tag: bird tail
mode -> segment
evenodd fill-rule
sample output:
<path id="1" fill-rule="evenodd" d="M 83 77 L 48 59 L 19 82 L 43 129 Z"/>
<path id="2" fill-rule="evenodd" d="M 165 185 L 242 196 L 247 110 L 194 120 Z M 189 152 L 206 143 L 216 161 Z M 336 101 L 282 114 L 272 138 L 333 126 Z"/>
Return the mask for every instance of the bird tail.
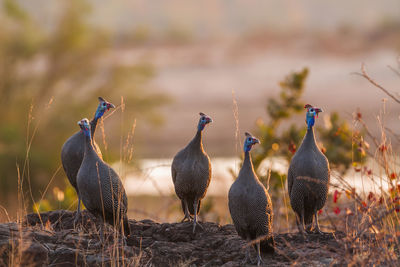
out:
<path id="1" fill-rule="evenodd" d="M 260 241 L 260 248 L 261 252 L 266 254 L 270 254 L 274 253 L 275 248 L 274 250 L 275 244 L 274 238 L 272 235 Z"/>
<path id="2" fill-rule="evenodd" d="M 312 224 L 313 220 L 313 215 L 309 216 L 305 216 L 304 221 L 304 222 L 306 226 L 310 224 Z"/>
<path id="3" fill-rule="evenodd" d="M 131 231 L 128 219 L 125 215 L 125 219 L 124 217 L 123 221 L 124 235 L 127 236 L 131 235 Z"/>
<path id="4" fill-rule="evenodd" d="M 304 223 L 306 228 L 310 228 L 312 227 L 313 219 L 314 214 L 313 213 L 305 212 L 304 219 Z"/>

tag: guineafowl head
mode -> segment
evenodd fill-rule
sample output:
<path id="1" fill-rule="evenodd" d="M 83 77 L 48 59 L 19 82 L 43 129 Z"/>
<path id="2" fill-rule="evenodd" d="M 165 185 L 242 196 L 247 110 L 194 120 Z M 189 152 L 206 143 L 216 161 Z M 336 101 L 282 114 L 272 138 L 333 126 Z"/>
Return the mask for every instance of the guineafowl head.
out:
<path id="1" fill-rule="evenodd" d="M 198 125 L 198 130 L 201 131 L 205 128 L 206 125 L 214 121 L 210 117 L 205 114 L 201 112 L 199 113 L 200 117 Z"/>
<path id="2" fill-rule="evenodd" d="M 307 109 L 306 116 L 306 122 L 309 130 L 310 129 L 314 126 L 315 121 L 315 117 L 319 118 L 318 117 L 318 113 L 322 112 L 322 109 L 315 107 L 309 104 L 307 104 L 303 107 L 306 109 Z"/>
<path id="3" fill-rule="evenodd" d="M 102 117 L 106 111 L 107 111 L 111 108 L 115 108 L 115 107 L 112 103 L 108 102 L 101 97 L 98 97 L 99 103 L 98 107 L 95 114 L 95 119 L 98 119 Z"/>
<path id="4" fill-rule="evenodd" d="M 89 138 L 91 134 L 90 127 L 91 127 L 90 124 L 89 120 L 86 118 L 83 119 L 79 121 L 78 122 L 79 127 L 80 125 L 81 131 L 86 135 L 84 136 L 89 136 Z"/>
<path id="5" fill-rule="evenodd" d="M 245 131 L 245 136 L 246 138 L 244 142 L 244 152 L 249 152 L 251 150 L 252 146 L 258 143 L 258 144 L 260 143 L 259 139 L 256 138 L 251 135 L 250 133 L 246 132 Z"/>

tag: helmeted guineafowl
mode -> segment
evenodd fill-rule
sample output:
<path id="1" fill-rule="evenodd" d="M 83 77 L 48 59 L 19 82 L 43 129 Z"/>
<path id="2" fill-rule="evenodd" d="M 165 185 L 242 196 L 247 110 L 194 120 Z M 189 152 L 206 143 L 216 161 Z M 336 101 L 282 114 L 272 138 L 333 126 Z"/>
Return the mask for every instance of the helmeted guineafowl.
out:
<path id="1" fill-rule="evenodd" d="M 77 185 L 81 199 L 87 210 L 97 217 L 116 227 L 121 233 L 123 228 L 126 236 L 130 234 L 130 230 L 127 215 L 128 203 L 124 187 L 117 173 L 107 164 L 103 161 L 95 151 L 92 143 L 90 125 L 88 119 L 82 119 L 78 123 L 84 134 L 85 141 L 84 148 L 84 157 L 80 168 L 77 175 Z"/>
<path id="2" fill-rule="evenodd" d="M 237 232 L 242 238 L 248 242 L 259 239 L 256 243 L 257 259 L 257 266 L 262 263 L 261 252 L 266 253 L 273 253 L 275 244 L 272 231 L 273 216 L 272 203 L 269 194 L 263 185 L 259 180 L 254 170 L 251 158 L 250 151 L 253 145 L 260 142 L 249 133 L 245 133 L 246 138 L 244 142 L 244 151 L 245 155 L 242 167 L 237 178 L 230 188 L 228 196 L 229 204 L 229 210 Z M 247 248 L 244 263 L 245 265 L 250 258 L 249 251 L 250 247 Z"/>
<path id="3" fill-rule="evenodd" d="M 300 232 L 304 234 L 307 225 L 311 231 L 314 216 L 315 219 L 315 231 L 321 234 L 318 221 L 318 212 L 325 204 L 327 197 L 329 187 L 330 175 L 329 163 L 325 155 L 321 152 L 316 143 L 313 127 L 315 122 L 315 119 L 322 110 L 308 104 L 304 106 L 307 110 L 306 114 L 307 132 L 299 148 L 291 160 L 288 172 L 288 191 L 292 208 L 296 214 L 296 221 Z"/>
<path id="4" fill-rule="evenodd" d="M 171 168 L 172 176 L 176 194 L 180 198 L 183 211 L 185 215 L 182 221 L 191 220 L 190 214 L 194 216 L 193 223 L 193 232 L 195 232 L 195 228 L 197 224 L 197 214 L 199 213 L 201 200 L 204 198 L 211 179 L 211 165 L 210 160 L 203 148 L 202 141 L 202 132 L 206 125 L 212 122 L 211 118 L 203 113 L 200 113 L 200 119 L 198 123 L 197 131 L 195 136 L 186 147 L 177 153 L 173 160 Z"/>
<path id="5" fill-rule="evenodd" d="M 77 174 L 82 162 L 84 155 L 84 150 L 85 138 L 83 132 L 79 131 L 70 137 L 64 144 L 62 148 L 61 155 L 61 159 L 63 167 L 69 181 L 76 191 L 78 196 L 78 201 L 77 212 L 75 218 L 74 223 L 75 225 L 79 217 L 80 212 L 81 200 L 77 186 L 76 179 Z M 115 108 L 115 106 L 105 100 L 101 97 L 99 97 L 99 104 L 96 111 L 93 119 L 90 123 L 91 127 L 91 136 L 95 150 L 101 159 L 102 157 L 101 151 L 96 143 L 95 144 L 94 137 L 95 131 L 98 121 L 104 114 L 107 111 L 111 108 Z"/>

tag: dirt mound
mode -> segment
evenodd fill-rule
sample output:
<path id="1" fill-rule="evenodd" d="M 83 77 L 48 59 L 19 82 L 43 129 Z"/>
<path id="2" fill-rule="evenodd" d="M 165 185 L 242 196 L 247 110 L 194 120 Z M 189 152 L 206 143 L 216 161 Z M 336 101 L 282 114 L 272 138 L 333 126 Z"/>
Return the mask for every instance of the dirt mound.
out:
<path id="1" fill-rule="evenodd" d="M 191 232 L 192 228 L 192 223 L 157 223 L 150 220 L 137 221 L 130 220 L 132 234 L 125 244 L 110 227 L 105 230 L 104 244 L 100 242 L 100 237 L 97 230 L 100 222 L 88 212 L 83 211 L 81 225 L 75 230 L 73 226 L 74 212 L 60 210 L 39 214 L 29 214 L 23 224 L 11 223 L 0 224 L 0 265 L 6 265 L 15 266 L 16 264 L 38 266 L 48 265 L 55 266 L 86 265 L 90 266 L 115 265 L 118 261 L 120 265 L 139 266 L 243 266 L 241 262 L 245 255 L 245 242 L 237 235 L 233 225 L 220 225 L 208 222 L 202 223 L 203 229 L 197 227 L 195 235 Z M 345 249 L 341 239 L 345 237 L 341 232 L 334 235 L 308 235 L 305 240 L 299 234 L 279 234 L 275 236 L 277 246 L 275 255 L 264 255 L 263 259 L 266 266 L 290 265 L 294 262 L 310 265 L 326 265 L 341 264 L 344 259 Z M 251 256 L 255 259 L 255 250 Z"/>

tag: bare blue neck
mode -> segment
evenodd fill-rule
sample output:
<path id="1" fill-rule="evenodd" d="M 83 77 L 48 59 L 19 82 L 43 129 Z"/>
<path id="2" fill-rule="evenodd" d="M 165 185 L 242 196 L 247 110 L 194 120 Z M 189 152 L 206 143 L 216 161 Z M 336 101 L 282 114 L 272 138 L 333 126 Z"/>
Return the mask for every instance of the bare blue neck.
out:
<path id="1" fill-rule="evenodd" d="M 93 150 L 92 141 L 92 140 L 91 136 L 90 131 L 84 131 L 85 141 L 85 153 L 86 153 L 91 150 Z"/>
<path id="2" fill-rule="evenodd" d="M 251 156 L 249 151 L 248 151 L 244 153 L 245 156 L 244 157 L 243 166 L 242 164 L 241 172 L 244 171 L 250 171 L 254 173 L 254 168 L 252 163 Z"/>
<path id="3" fill-rule="evenodd" d="M 307 128 L 307 132 L 303 140 L 302 145 L 302 146 L 309 147 L 313 147 L 313 146 L 317 147 L 314 133 L 314 129 L 312 126 L 311 128 Z"/>
<path id="4" fill-rule="evenodd" d="M 95 131 L 97 126 L 98 118 L 96 118 L 96 116 L 93 118 L 94 119 L 90 121 L 91 129 L 91 137 L 92 141 L 94 139 Z"/>
<path id="5" fill-rule="evenodd" d="M 202 149 L 202 131 L 200 130 L 199 129 L 196 133 L 196 134 L 189 144 L 190 147 L 194 148 L 198 149 L 196 148 Z"/>

